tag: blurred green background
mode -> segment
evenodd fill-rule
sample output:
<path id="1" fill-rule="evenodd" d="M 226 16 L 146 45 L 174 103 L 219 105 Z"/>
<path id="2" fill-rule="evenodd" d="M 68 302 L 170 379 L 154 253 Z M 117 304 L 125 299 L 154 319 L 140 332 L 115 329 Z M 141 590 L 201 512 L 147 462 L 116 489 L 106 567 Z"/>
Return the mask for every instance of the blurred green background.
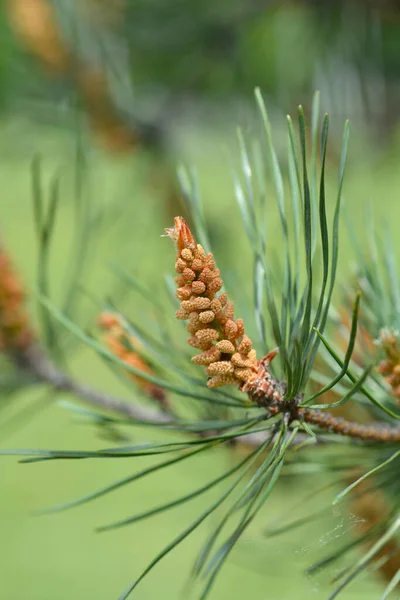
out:
<path id="1" fill-rule="evenodd" d="M 314 89 L 320 89 L 322 110 L 331 114 L 330 180 L 335 181 L 343 118 L 350 118 L 353 132 L 344 195 L 348 211 L 354 216 L 358 234 L 364 234 L 362 216 L 368 201 L 373 200 L 377 218 L 387 218 L 395 227 L 399 216 L 399 184 L 400 11 L 395 2 L 188 2 L 173 0 L 166 6 L 163 2 L 56 1 L 50 4 L 54 12 L 44 28 L 36 23 L 48 17 L 46 2 L 5 2 L 0 14 L 0 123 L 1 236 L 29 290 L 34 290 L 37 276 L 37 246 L 32 215 L 31 164 L 34 155 L 41 154 L 45 181 L 60 172 L 60 204 L 51 259 L 51 296 L 57 301 L 65 287 L 69 258 L 79 242 L 74 219 L 77 147 L 83 148 L 84 163 L 77 168 L 84 180 L 82 198 L 109 214 L 94 240 L 84 286 L 97 298 L 103 298 L 116 288 L 108 266 L 113 261 L 132 272 L 155 291 L 164 273 L 172 272 L 171 252 L 159 235 L 184 208 L 176 189 L 174 171 L 176 163 L 195 165 L 216 254 L 229 267 L 241 223 L 234 202 L 227 150 L 236 155 L 235 127 L 240 123 L 248 134 L 256 129 L 253 89 L 258 84 L 265 92 L 278 150 L 284 156 L 286 134 L 283 132 L 284 115 L 302 102 L 308 114 Z M 213 494 L 136 526 L 96 535 L 95 527 L 172 499 L 208 481 L 235 458 L 228 451 L 218 451 L 179 465 L 82 507 L 58 515 L 33 516 L 35 510 L 85 494 L 146 465 L 150 459 L 63 462 L 19 466 L 15 459 L 3 458 L 0 467 L 0 599 L 116 599 L 159 549 L 190 522 Z M 247 597 L 253 600 L 327 598 L 336 568 L 310 579 L 303 574 L 306 566 L 345 542 L 357 526 L 357 516 L 338 510 L 331 517 L 279 538 L 262 538 L 261 529 L 283 513 L 290 517 L 304 514 L 304 508 L 293 508 L 313 488 L 322 484 L 315 476 L 293 484 L 283 479 L 257 522 L 238 545 L 210 597 L 221 600 Z M 0 415 L 1 447 L 88 449 L 109 446 L 92 429 L 75 423 L 71 414 L 59 405 L 43 401 L 43 390 L 36 389 L 5 398 Z M 188 583 L 188 570 L 211 524 L 204 526 L 161 563 L 139 587 L 135 596 L 141 599 L 196 597 Z M 127 392 L 89 350 L 76 346 L 69 361 L 76 376 L 100 388 L 127 396 Z M 344 594 L 343 598 L 379 598 L 380 580 L 368 574 Z M 348 236 L 343 236 L 341 272 L 344 281 L 352 262 Z M 85 297 L 82 301 L 81 322 L 93 323 L 94 307 Z M 308 499 L 306 512 L 318 511 L 325 498 Z M 149 429 L 132 431 L 133 440 L 151 440 Z M 131 315 L 145 309 L 125 301 Z M 37 306 L 33 295 L 29 306 L 37 323 Z M 59 32 L 61 40 L 49 35 L 49 23 Z"/>

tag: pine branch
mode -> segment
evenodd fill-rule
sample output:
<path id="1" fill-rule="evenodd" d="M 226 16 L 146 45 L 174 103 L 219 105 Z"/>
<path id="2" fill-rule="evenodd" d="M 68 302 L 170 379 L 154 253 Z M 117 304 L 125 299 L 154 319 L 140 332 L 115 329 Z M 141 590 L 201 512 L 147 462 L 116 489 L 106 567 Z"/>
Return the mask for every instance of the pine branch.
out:
<path id="1" fill-rule="evenodd" d="M 205 254 L 203 247 L 197 243 L 190 229 L 182 217 L 175 217 L 174 229 L 166 229 L 167 235 L 173 239 L 176 248 L 177 296 L 182 305 L 176 313 L 176 319 L 189 320 L 188 331 L 193 335 L 187 343 L 203 352 L 191 358 L 194 363 L 205 366 L 209 387 L 218 387 L 226 385 L 235 385 L 249 397 L 250 401 L 265 409 L 270 416 L 282 414 L 288 424 L 298 421 L 315 425 L 320 429 L 361 440 L 385 443 L 400 443 L 400 427 L 380 423 L 364 425 L 335 416 L 317 406 L 306 408 L 302 406 L 304 400 L 303 393 L 298 390 L 290 395 L 287 382 L 273 377 L 270 372 L 270 364 L 278 352 L 276 348 L 258 361 L 251 341 L 245 333 L 243 319 L 234 320 L 234 304 L 227 299 L 226 293 L 217 294 L 224 284 L 216 267 L 212 253 Z M 343 363 L 341 373 L 327 386 L 326 391 L 347 373 L 353 382 L 352 388 L 336 405 L 344 403 L 361 389 L 372 368 L 368 367 L 357 381 Z M 351 358 L 357 326 L 359 296 L 357 296 L 352 321 L 352 332 L 346 357 Z M 326 346 L 326 342 L 320 333 L 316 332 Z"/>
<path id="2" fill-rule="evenodd" d="M 170 421 L 173 417 L 173 415 L 162 410 L 149 410 L 129 403 L 110 394 L 107 394 L 77 381 L 56 367 L 47 357 L 37 343 L 33 343 L 23 350 L 13 353 L 12 357 L 15 363 L 21 370 L 26 371 L 32 374 L 40 381 L 48 384 L 58 391 L 64 391 L 69 392 L 81 398 L 94 407 L 117 413 L 135 420 L 146 421 L 152 421 L 162 423 Z"/>
<path id="3" fill-rule="evenodd" d="M 362 424 L 348 420 L 342 417 L 337 417 L 326 411 L 315 409 L 303 409 L 299 408 L 298 417 L 307 423 L 315 425 L 321 429 L 326 430 L 337 434 L 351 437 L 355 439 L 380 443 L 400 443 L 400 426 L 395 426 L 385 425 L 380 422 L 368 424 Z"/>
<path id="4" fill-rule="evenodd" d="M 159 424 L 167 424 L 176 418 L 170 405 L 160 404 L 158 409 L 149 409 L 131 404 L 111 394 L 107 394 L 88 385 L 80 383 L 57 367 L 51 362 L 37 343 L 33 343 L 21 351 L 12 352 L 11 357 L 17 367 L 37 380 L 53 387 L 55 391 L 63 391 L 68 392 L 81 399 L 94 408 L 109 411 L 131 420 Z M 252 432 L 242 437 L 232 440 L 233 445 L 242 445 L 249 448 L 255 448 L 261 446 L 266 440 L 269 432 Z M 215 434 L 215 430 L 195 432 L 202 437 L 207 437 Z M 299 433 L 296 437 L 296 443 L 303 443 L 309 437 Z M 323 438 L 317 438 L 318 443 L 324 443 Z"/>
<path id="5" fill-rule="evenodd" d="M 164 136 L 162 124 L 147 123 L 133 114 L 127 115 L 118 110 L 115 103 L 104 66 L 95 67 L 81 58 L 76 49 L 64 39 L 55 8 L 51 3 L 45 0 L 34 0 L 27 3 L 23 0 L 13 0 L 7 2 L 5 7 L 7 16 L 15 33 L 29 53 L 36 58 L 41 65 L 45 67 L 48 73 L 64 80 L 76 89 L 84 105 L 92 130 L 100 142 L 113 151 L 130 152 L 139 144 L 152 148 L 159 148 Z"/>
<path id="6" fill-rule="evenodd" d="M 131 420 L 159 424 L 167 424 L 176 418 L 170 405 L 160 404 L 158 409 L 150 409 L 131 404 L 111 394 L 108 394 L 77 381 L 55 366 L 48 358 L 38 344 L 34 342 L 22 350 L 14 351 L 10 356 L 16 366 L 22 371 L 39 381 L 51 386 L 56 391 L 63 391 L 68 392 L 81 399 L 94 408 L 112 412 Z M 252 432 L 242 437 L 233 439 L 232 444 L 241 445 L 250 449 L 263 445 L 268 437 L 268 432 Z M 309 439 L 308 434 L 297 433 L 295 440 L 296 445 Z M 195 432 L 203 437 L 214 435 L 215 430 Z M 324 437 L 317 436 L 316 443 L 324 443 Z M 337 430 L 333 427 L 324 427 L 333 431 Z M 313 411 L 312 416 L 316 417 L 314 413 L 323 411 Z M 310 423 L 312 419 L 303 418 Z M 333 419 L 330 415 L 322 415 L 325 417 L 329 416 Z M 341 420 L 335 418 L 335 422 Z M 343 423 L 340 428 L 344 429 Z"/>

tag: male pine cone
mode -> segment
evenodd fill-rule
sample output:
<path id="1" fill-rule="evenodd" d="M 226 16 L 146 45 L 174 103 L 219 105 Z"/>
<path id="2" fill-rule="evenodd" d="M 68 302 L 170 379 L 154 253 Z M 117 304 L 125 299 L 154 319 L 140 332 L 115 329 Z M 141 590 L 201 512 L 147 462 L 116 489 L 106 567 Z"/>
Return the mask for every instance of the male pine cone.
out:
<path id="1" fill-rule="evenodd" d="M 219 270 L 216 266 L 212 253 L 206 254 L 202 246 L 196 242 L 188 226 L 182 217 L 175 217 L 174 228 L 165 230 L 175 243 L 177 253 L 175 268 L 178 275 L 175 279 L 177 286 L 176 296 L 180 301 L 180 309 L 175 313 L 178 319 L 189 321 L 187 329 L 191 336 L 187 341 L 191 346 L 202 351 L 192 358 L 192 362 L 206 367 L 205 371 L 209 378 L 207 385 L 212 389 L 226 385 L 236 385 L 240 387 L 257 371 L 256 353 L 249 338 L 244 332 L 244 324 L 242 319 L 234 319 L 234 303 L 228 299 L 227 295 L 224 291 L 218 295 L 223 285 Z"/>
<path id="2" fill-rule="evenodd" d="M 23 305 L 25 299 L 22 287 L 15 273 L 10 260 L 4 248 L 0 247 L 0 349 L 9 352 L 23 351 L 30 345 L 34 337 L 30 327 L 29 320 Z"/>

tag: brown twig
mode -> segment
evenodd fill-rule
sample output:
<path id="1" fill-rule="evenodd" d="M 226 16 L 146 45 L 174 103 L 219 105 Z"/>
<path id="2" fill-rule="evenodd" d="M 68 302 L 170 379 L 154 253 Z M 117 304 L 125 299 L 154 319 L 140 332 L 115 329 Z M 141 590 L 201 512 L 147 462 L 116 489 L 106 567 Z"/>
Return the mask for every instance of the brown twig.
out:
<path id="1" fill-rule="evenodd" d="M 285 415 L 289 423 L 298 420 L 314 425 L 323 430 L 365 441 L 370 441 L 378 443 L 400 443 L 400 426 L 393 426 L 377 422 L 363 424 L 338 416 L 334 416 L 329 411 L 298 406 L 303 399 L 303 395 L 299 394 L 290 400 L 285 400 L 286 383 L 272 377 L 268 370 L 269 361 L 268 356 L 259 362 L 259 369 L 256 375 L 246 383 L 245 390 L 251 400 L 260 406 L 265 408 L 270 414 L 275 415 L 280 413 Z"/>
<path id="2" fill-rule="evenodd" d="M 317 426 L 322 429 L 339 434 L 366 441 L 371 441 L 381 443 L 400 443 L 400 427 L 396 426 L 391 426 L 379 423 L 362 424 L 348 420 L 342 417 L 336 417 L 327 411 L 312 409 L 298 408 L 298 416 L 306 422 Z"/>
<path id="3" fill-rule="evenodd" d="M 29 346 L 20 352 L 13 352 L 12 357 L 13 361 L 22 371 L 26 371 L 32 374 L 40 381 L 48 384 L 58 391 L 64 391 L 69 392 L 81 398 L 91 405 L 100 409 L 114 412 L 128 417 L 134 420 L 161 423 L 166 423 L 172 419 L 173 415 L 160 410 L 156 410 L 146 409 L 137 405 L 136 406 L 114 396 L 95 389 L 85 384 L 80 383 L 56 367 L 46 356 L 38 344 L 34 343 Z"/>

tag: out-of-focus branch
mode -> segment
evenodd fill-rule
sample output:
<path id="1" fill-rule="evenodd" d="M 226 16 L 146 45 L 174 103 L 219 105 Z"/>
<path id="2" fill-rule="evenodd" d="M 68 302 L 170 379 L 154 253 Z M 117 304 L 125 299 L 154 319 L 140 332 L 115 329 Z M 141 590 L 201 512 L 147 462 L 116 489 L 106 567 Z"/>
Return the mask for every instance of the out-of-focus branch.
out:
<path id="1" fill-rule="evenodd" d="M 25 296 L 22 286 L 6 251 L 0 247 L 0 348 L 12 361 L 21 373 L 30 376 L 39 381 L 49 384 L 56 390 L 61 390 L 73 393 L 100 409 L 110 410 L 137 420 L 157 421 L 162 422 L 167 421 L 171 416 L 162 411 L 147 411 L 138 406 L 134 406 L 124 401 L 79 383 L 56 367 L 47 356 L 40 346 L 32 327 L 24 305 Z M 164 396 L 151 393 L 153 399 L 159 401 L 160 407 L 165 407 Z"/>
<path id="2" fill-rule="evenodd" d="M 166 131 L 176 110 L 175 102 L 173 110 L 166 108 L 161 118 L 152 122 L 146 121 L 131 112 L 127 113 L 116 106 L 106 71 L 102 65 L 91 64 L 78 55 L 76 50 L 63 37 L 54 7 L 49 0 L 7 0 L 5 8 L 12 29 L 28 53 L 35 58 L 51 77 L 63 80 L 74 89 L 79 97 L 91 131 L 97 144 L 113 154 L 118 155 L 128 154 L 141 149 L 150 150 L 155 162 L 155 168 L 151 170 L 151 186 L 157 181 L 162 189 L 166 208 L 171 214 L 175 214 L 180 200 L 180 191 L 176 182 L 175 171 L 168 166 L 165 157 L 165 143 Z"/>
<path id="3" fill-rule="evenodd" d="M 50 385 L 56 391 L 65 391 L 83 400 L 89 405 L 95 408 L 116 413 L 134 421 L 142 421 L 163 424 L 167 424 L 175 418 L 170 405 L 165 403 L 159 403 L 159 409 L 150 409 L 131 404 L 127 401 L 105 393 L 85 384 L 79 382 L 59 369 L 50 361 L 37 343 L 32 343 L 21 351 L 13 352 L 11 356 L 15 364 L 20 370 L 36 378 L 40 382 Z M 239 445 L 249 449 L 260 446 L 267 438 L 268 432 L 251 432 L 247 435 L 233 440 L 234 445 Z M 209 430 L 209 432 L 201 432 L 200 436 L 214 435 L 218 432 Z M 307 437 L 299 433 L 297 442 L 302 442 Z"/>
<path id="4" fill-rule="evenodd" d="M 65 78 L 76 88 L 83 102 L 91 128 L 98 140 L 113 152 L 129 152 L 140 144 L 147 146 L 157 146 L 162 137 L 163 133 L 159 126 L 145 123 L 132 116 L 127 118 L 118 111 L 114 103 L 106 74 L 102 69 L 87 63 L 79 57 L 67 43 L 62 36 L 53 5 L 48 0 L 8 0 L 5 6 L 11 26 L 26 48 L 53 76 Z"/>
<path id="5" fill-rule="evenodd" d="M 147 409 L 129 403 L 114 396 L 95 389 L 90 386 L 79 382 L 56 367 L 46 356 L 40 347 L 35 342 L 22 351 L 13 353 L 12 358 L 21 371 L 26 371 L 35 376 L 38 381 L 48 384 L 53 387 L 56 391 L 64 391 L 69 392 L 88 402 L 92 406 L 105 410 L 115 412 L 121 415 L 126 416 L 134 420 L 159 422 L 161 423 L 170 421 L 172 416 L 164 411 Z"/>

